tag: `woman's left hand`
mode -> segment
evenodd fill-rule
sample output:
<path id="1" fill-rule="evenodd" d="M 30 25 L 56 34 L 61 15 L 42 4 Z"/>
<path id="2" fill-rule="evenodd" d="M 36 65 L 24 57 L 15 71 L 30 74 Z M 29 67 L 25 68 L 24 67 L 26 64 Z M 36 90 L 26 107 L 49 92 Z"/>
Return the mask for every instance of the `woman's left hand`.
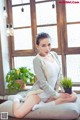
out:
<path id="1" fill-rule="evenodd" d="M 47 99 L 46 103 L 52 101 L 56 100 L 53 98 L 55 97 L 51 97 Z"/>

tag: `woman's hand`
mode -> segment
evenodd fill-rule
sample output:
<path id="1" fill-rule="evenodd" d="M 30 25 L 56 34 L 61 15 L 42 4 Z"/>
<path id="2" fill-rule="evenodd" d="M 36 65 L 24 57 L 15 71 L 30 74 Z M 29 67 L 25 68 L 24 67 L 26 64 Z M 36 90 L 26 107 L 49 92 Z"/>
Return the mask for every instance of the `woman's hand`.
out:
<path id="1" fill-rule="evenodd" d="M 59 97 L 57 98 L 56 98 L 52 96 L 49 98 L 48 98 L 46 102 L 54 101 L 55 100 L 59 98 L 62 99 L 66 99 L 71 97 L 73 95 L 66 93 L 61 93 Z"/>
<path id="2" fill-rule="evenodd" d="M 46 103 L 52 101 L 56 100 L 53 98 L 55 97 L 51 97 L 47 99 Z"/>
<path id="3" fill-rule="evenodd" d="M 63 99 L 69 98 L 73 95 L 71 94 L 65 93 L 61 93 L 60 98 L 65 98 Z"/>
<path id="4" fill-rule="evenodd" d="M 65 93 L 61 93 L 60 97 L 57 99 L 55 101 L 56 104 L 60 104 L 64 103 L 75 102 L 77 98 L 76 92 L 75 94 L 74 92 L 71 94 Z"/>
<path id="5" fill-rule="evenodd" d="M 76 93 L 74 92 L 71 94 L 65 93 L 61 93 L 60 96 L 60 98 L 65 98 L 63 99 L 68 98 L 69 98 L 73 96 L 76 96 Z"/>

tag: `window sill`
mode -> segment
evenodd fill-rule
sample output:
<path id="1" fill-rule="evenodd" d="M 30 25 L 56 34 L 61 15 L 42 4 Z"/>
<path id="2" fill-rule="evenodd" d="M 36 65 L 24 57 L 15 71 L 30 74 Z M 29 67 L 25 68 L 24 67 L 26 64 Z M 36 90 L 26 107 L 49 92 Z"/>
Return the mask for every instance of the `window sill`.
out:
<path id="1" fill-rule="evenodd" d="M 4 96 L 0 96 L 0 101 L 4 101 L 8 99 L 9 94 L 5 94 Z M 32 87 L 31 85 L 27 85 L 24 89 L 24 90 L 20 91 L 19 92 L 22 92 L 22 91 L 27 91 L 27 90 L 30 90 Z M 14 94 L 17 94 L 18 92 Z M 6 92 L 6 93 L 8 93 Z M 13 95 L 15 95 L 13 94 Z M 7 91 L 7 90 L 6 90 Z M 10 94 L 11 95 L 11 94 Z"/>

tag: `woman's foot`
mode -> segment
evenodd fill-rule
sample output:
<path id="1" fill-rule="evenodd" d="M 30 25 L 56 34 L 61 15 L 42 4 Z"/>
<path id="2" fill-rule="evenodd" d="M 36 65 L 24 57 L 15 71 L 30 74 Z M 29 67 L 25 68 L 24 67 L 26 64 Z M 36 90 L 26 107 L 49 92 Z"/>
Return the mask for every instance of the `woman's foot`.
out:
<path id="1" fill-rule="evenodd" d="M 41 101 L 40 103 L 33 106 L 32 110 L 34 110 L 38 109 L 42 107 L 44 107 L 44 105 L 45 103 Z"/>
<path id="2" fill-rule="evenodd" d="M 55 102 L 53 101 L 46 103 L 45 104 L 42 100 L 40 103 L 33 106 L 32 110 L 35 110 L 41 108 L 50 106 L 54 106 L 55 104 Z"/>

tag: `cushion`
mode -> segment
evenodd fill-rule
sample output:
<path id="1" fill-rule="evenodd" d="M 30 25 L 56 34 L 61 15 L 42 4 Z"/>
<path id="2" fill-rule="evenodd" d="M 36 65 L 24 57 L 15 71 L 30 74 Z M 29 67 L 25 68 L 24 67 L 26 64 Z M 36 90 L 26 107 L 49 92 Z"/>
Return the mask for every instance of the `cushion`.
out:
<path id="1" fill-rule="evenodd" d="M 79 116 L 80 114 L 80 94 L 78 94 L 77 97 L 76 103 L 79 109 Z"/>
<path id="2" fill-rule="evenodd" d="M 79 109 L 80 103 L 80 95 L 76 95 L 78 96 L 78 100 L 77 98 L 76 102 L 72 103 L 67 103 L 53 106 L 49 104 L 51 103 L 48 104 L 50 105 L 36 110 L 35 111 L 31 111 L 30 113 L 25 116 L 25 118 L 32 118 L 47 119 L 75 119 L 79 117 L 80 111 L 80 107 Z M 13 102 L 9 100 L 1 104 L 0 105 L 0 112 L 8 112 L 9 116 L 10 116 L 14 117 L 12 109 L 12 104 Z"/>

